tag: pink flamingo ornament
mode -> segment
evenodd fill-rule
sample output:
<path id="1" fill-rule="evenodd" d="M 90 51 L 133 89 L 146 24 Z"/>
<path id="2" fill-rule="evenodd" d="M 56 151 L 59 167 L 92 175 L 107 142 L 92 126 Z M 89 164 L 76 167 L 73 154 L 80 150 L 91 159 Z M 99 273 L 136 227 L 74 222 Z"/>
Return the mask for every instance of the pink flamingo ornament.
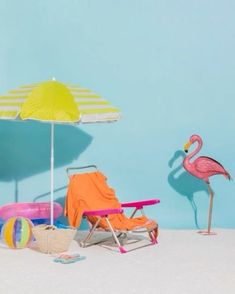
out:
<path id="1" fill-rule="evenodd" d="M 184 151 L 187 153 L 190 147 L 193 143 L 197 142 L 198 144 L 194 151 L 184 158 L 183 165 L 186 171 L 187 171 L 194 176 L 205 181 L 208 186 L 208 190 L 210 195 L 210 200 L 208 214 L 208 229 L 204 232 L 199 232 L 205 235 L 211 235 L 215 234 L 211 232 L 211 223 L 212 215 L 213 201 L 214 193 L 210 185 L 209 178 L 215 175 L 224 175 L 227 179 L 231 179 L 230 175 L 219 162 L 209 157 L 203 156 L 198 157 L 193 162 L 189 161 L 201 150 L 203 143 L 201 137 L 198 135 L 192 135 L 189 140 L 184 146 Z"/>

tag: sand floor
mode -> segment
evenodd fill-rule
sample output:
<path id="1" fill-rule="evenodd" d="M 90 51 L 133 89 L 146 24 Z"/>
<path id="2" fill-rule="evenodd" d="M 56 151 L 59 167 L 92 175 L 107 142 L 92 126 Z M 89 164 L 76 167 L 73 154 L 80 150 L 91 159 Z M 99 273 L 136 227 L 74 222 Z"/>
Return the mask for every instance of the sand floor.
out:
<path id="1" fill-rule="evenodd" d="M 75 263 L 66 265 L 55 263 L 53 256 L 40 253 L 29 248 L 16 250 L 9 249 L 1 243 L 0 248 L 0 294 L 19 294 L 24 293 L 43 294 L 65 294 L 69 293 L 90 294 L 119 294 L 123 293 L 134 294 L 140 293 L 149 294 L 212 294 L 235 294 L 235 230 L 217 229 L 217 236 L 202 236 L 192 230 L 160 230 L 159 245 L 146 247 L 123 254 L 118 253 L 114 247 L 104 248 L 100 246 L 93 246 L 86 248 L 79 247 L 77 242 L 73 240 L 69 252 L 77 252 L 86 257 L 86 259 Z M 145 239 L 135 244 L 142 245 L 147 244 Z M 82 233 L 78 233 L 78 240 Z"/>

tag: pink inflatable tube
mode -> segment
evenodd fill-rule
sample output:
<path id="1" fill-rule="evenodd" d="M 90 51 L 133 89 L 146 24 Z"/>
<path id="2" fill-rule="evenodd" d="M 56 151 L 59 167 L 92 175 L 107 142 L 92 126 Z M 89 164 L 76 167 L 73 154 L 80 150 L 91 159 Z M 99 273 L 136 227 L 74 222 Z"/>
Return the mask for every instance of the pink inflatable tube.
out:
<path id="1" fill-rule="evenodd" d="M 0 218 L 4 220 L 4 221 L 12 217 L 17 216 L 25 217 L 31 219 L 31 220 L 36 219 L 50 219 L 50 203 L 48 202 L 42 202 L 40 203 L 11 203 L 0 207 Z M 58 203 L 54 202 L 54 219 L 55 219 L 61 216 L 63 210 L 62 206 Z"/>

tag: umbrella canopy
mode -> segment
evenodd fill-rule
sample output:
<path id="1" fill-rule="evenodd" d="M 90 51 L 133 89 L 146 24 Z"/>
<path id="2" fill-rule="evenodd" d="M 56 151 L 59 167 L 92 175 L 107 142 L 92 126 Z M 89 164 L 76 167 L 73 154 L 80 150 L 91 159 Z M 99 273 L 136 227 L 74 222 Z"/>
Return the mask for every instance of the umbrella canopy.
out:
<path id="1" fill-rule="evenodd" d="M 62 83 L 54 80 L 22 86 L 16 89 L 10 91 L 5 95 L 0 96 L 0 119 L 23 121 L 24 120 L 36 120 L 44 122 L 51 122 L 51 195 L 50 199 L 51 203 L 51 225 L 53 223 L 54 214 L 53 216 L 54 186 L 54 123 L 64 123 L 68 124 L 83 123 L 110 122 L 118 120 L 120 117 L 120 113 L 118 109 L 105 100 L 99 95 L 94 93 L 90 90 L 77 85 Z"/>
<path id="2" fill-rule="evenodd" d="M 120 113 L 118 109 L 105 100 L 99 95 L 94 93 L 90 90 L 77 85 L 65 84 L 53 80 L 40 83 L 22 86 L 17 89 L 9 91 L 6 95 L 0 96 L 0 119 L 9 119 L 13 120 L 18 119 L 23 120 L 30 119 L 44 121 L 67 123 L 88 123 L 114 121 L 120 119 Z"/>

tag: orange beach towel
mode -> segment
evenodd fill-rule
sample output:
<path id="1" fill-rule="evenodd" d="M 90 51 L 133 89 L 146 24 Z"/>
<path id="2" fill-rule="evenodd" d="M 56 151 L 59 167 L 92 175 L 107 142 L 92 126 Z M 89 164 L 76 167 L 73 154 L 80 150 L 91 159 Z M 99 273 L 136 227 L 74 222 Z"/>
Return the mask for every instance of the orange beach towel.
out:
<path id="1" fill-rule="evenodd" d="M 70 178 L 70 182 L 68 188 L 66 200 L 64 213 L 68 218 L 70 226 L 75 227 L 79 227 L 82 217 L 84 211 L 102 209 L 121 208 L 121 205 L 118 200 L 113 189 L 109 187 L 106 181 L 106 177 L 100 172 L 96 172 L 79 174 L 72 175 Z M 140 227 L 145 227 L 151 229 L 157 227 L 157 225 L 155 221 L 150 220 L 144 216 L 133 218 L 128 218 L 123 214 L 114 214 L 109 216 L 109 219 L 113 227 L 117 230 L 131 230 L 136 229 Z M 107 227 L 105 220 L 101 220 L 100 225 L 102 228 L 106 229 Z M 89 217 L 89 221 L 93 223 L 98 219 L 95 217 Z"/>

